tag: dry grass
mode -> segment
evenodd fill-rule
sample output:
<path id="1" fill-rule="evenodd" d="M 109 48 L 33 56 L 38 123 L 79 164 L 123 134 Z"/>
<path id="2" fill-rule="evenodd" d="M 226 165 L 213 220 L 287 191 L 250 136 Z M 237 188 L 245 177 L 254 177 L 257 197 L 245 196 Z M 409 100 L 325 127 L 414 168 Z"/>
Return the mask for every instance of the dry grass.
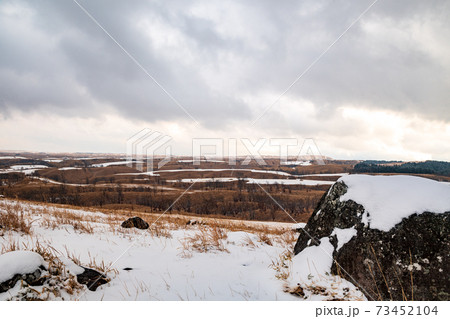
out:
<path id="1" fill-rule="evenodd" d="M 262 232 L 258 232 L 257 235 L 258 239 L 260 242 L 270 246 L 274 245 L 273 244 L 271 237 L 266 233 Z"/>
<path id="2" fill-rule="evenodd" d="M 273 260 L 271 265 L 269 266 L 276 271 L 275 277 L 280 280 L 286 281 L 289 278 L 291 274 L 292 262 L 293 253 L 291 250 L 287 250 L 280 254 L 280 255 L 277 260 Z"/>
<path id="3" fill-rule="evenodd" d="M 21 282 L 21 289 L 16 296 L 12 297 L 11 300 L 48 300 L 62 297 L 61 292 L 63 291 L 71 295 L 79 292 L 84 289 L 84 286 L 78 283 L 75 276 L 69 273 L 66 269 L 64 263 L 59 259 L 60 253 L 48 243 L 43 244 L 38 240 L 33 240 L 32 237 L 30 242 L 25 242 L 21 243 L 10 240 L 1 246 L 0 250 L 2 254 L 10 251 L 23 250 L 32 251 L 41 255 L 48 264 L 46 271 L 44 271 L 41 278 L 45 280 L 43 285 L 39 289 L 31 287 L 26 282 Z"/>
<path id="4" fill-rule="evenodd" d="M 31 223 L 24 212 L 19 204 L 13 205 L 7 204 L 3 205 L 4 211 L 0 211 L 0 225 L 3 230 L 10 231 L 14 231 L 21 232 L 25 234 L 31 234 Z"/>
<path id="5" fill-rule="evenodd" d="M 227 234 L 225 230 L 217 226 L 202 226 L 199 230 L 192 235 L 187 236 L 185 239 L 181 240 L 182 250 L 181 257 L 188 257 L 192 256 L 192 252 L 200 252 L 219 251 L 228 252 L 225 246 L 225 242 L 224 242 L 227 238 Z"/>

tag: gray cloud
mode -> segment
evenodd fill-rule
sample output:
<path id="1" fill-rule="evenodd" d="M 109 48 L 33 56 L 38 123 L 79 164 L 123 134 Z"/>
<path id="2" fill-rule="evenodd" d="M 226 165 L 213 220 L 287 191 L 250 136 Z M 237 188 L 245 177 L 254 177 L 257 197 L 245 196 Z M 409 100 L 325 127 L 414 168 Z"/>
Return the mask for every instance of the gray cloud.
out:
<path id="1" fill-rule="evenodd" d="M 271 101 L 259 106 L 259 110 L 245 102 L 244 96 L 261 96 L 267 93 L 279 95 L 372 1 L 284 1 L 275 3 L 271 1 L 132 1 L 79 1 L 185 108 L 206 127 L 222 126 L 229 121 L 252 121 Z M 102 111 L 101 103 L 112 107 L 126 117 L 149 121 L 186 119 L 186 115 L 72 1 L 5 1 L 0 4 L 0 97 L 0 112 L 5 113 L 15 110 L 49 110 L 69 115 L 80 113 L 96 115 Z M 381 1 L 332 48 L 286 95 L 291 99 L 309 100 L 316 106 L 316 118 L 332 119 L 338 106 L 349 105 L 366 108 L 385 109 L 450 121 L 449 102 L 449 44 L 440 42 L 450 37 L 449 1 L 404 1 Z M 277 114 L 277 108 L 272 108 L 263 123 L 276 127 L 285 114 Z"/>

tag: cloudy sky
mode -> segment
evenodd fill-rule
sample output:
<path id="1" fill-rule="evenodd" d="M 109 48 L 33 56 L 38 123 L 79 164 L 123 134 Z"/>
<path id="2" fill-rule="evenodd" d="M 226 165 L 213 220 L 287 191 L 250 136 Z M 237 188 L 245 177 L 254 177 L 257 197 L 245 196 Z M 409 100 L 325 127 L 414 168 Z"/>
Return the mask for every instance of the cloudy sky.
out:
<path id="1" fill-rule="evenodd" d="M 375 158 L 415 160 L 433 159 L 450 161 L 450 2 L 430 0 L 380 0 L 373 4 L 373 0 L 236 1 L 188 0 L 144 1 L 76 0 L 30 1 L 1 0 L 0 5 L 0 149 L 58 152 L 73 151 L 106 152 L 125 152 L 126 139 L 145 127 L 173 136 L 173 151 L 178 154 L 189 154 L 193 138 L 250 138 L 253 142 L 260 138 L 297 138 L 300 144 L 304 138 L 313 138 L 323 154 L 338 158 Z"/>

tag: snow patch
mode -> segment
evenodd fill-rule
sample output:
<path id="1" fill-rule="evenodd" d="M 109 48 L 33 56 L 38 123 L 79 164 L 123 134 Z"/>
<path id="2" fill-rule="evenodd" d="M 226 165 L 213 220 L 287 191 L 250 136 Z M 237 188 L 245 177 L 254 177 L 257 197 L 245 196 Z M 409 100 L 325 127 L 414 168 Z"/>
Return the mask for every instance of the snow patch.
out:
<path id="1" fill-rule="evenodd" d="M 13 251 L 0 255 L 0 283 L 4 282 L 13 278 L 17 274 L 25 274 L 32 273 L 41 266 L 46 264 L 41 255 L 34 252 L 28 251 Z"/>
<path id="2" fill-rule="evenodd" d="M 343 229 L 339 228 L 335 228 L 331 234 L 332 236 L 336 235 L 338 241 L 336 251 L 338 251 L 355 236 L 357 235 L 357 231 L 354 227 Z"/>
<path id="3" fill-rule="evenodd" d="M 70 259 L 64 256 L 60 256 L 59 258 L 64 265 L 67 271 L 71 274 L 76 276 L 82 274 L 85 270 L 84 268 L 76 264 Z"/>
<path id="4" fill-rule="evenodd" d="M 96 164 L 93 164 L 92 167 L 106 167 L 111 166 L 124 165 L 140 163 L 145 163 L 141 161 L 121 161 L 119 162 L 112 162 Z"/>
<path id="5" fill-rule="evenodd" d="M 332 256 L 334 249 L 333 245 L 330 242 L 328 236 L 320 239 L 320 246 L 308 246 L 293 258 L 292 273 L 292 277 L 298 282 L 310 282 L 312 277 L 317 276 L 324 276 L 330 273 L 333 260 Z"/>

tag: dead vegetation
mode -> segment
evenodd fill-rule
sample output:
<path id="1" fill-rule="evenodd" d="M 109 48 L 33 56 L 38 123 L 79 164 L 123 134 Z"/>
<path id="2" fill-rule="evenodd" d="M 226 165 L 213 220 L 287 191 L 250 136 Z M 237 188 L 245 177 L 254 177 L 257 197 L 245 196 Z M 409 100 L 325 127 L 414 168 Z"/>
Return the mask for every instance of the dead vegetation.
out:
<path id="1" fill-rule="evenodd" d="M 225 230 L 217 226 L 204 226 L 200 228 L 199 227 L 198 231 L 191 235 L 189 235 L 181 241 L 182 248 L 181 257 L 191 257 L 193 252 L 201 252 L 217 251 L 228 252 L 225 246 L 225 241 L 227 238 L 227 234 Z"/>
<path id="2" fill-rule="evenodd" d="M 47 264 L 46 268 L 41 277 L 42 285 L 39 287 L 32 287 L 22 280 L 19 292 L 14 296 L 9 300 L 36 300 L 43 301 L 58 298 L 64 299 L 64 294 L 73 295 L 85 289 L 83 285 L 79 284 L 75 275 L 71 273 L 67 270 L 65 264 L 60 260 L 61 253 L 48 243 L 43 243 L 36 239 L 30 238 L 29 242 L 8 241 L 0 247 L 0 254 L 12 251 L 21 250 L 33 251 L 42 256 Z"/>
<path id="3" fill-rule="evenodd" d="M 13 204 L 6 203 L 0 208 L 4 208 L 0 212 L 0 230 L 7 231 L 15 231 L 23 233 L 28 235 L 31 234 L 31 223 L 28 218 L 25 217 L 25 214 L 20 205 L 18 204 L 13 205 Z"/>

